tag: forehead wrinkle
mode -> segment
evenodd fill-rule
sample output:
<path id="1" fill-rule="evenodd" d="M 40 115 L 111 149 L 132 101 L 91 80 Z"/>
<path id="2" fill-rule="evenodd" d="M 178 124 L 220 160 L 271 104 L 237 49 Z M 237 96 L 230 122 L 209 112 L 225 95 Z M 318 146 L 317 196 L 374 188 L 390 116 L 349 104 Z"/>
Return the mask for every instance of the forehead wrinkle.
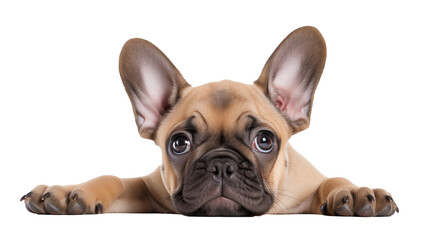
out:
<path id="1" fill-rule="evenodd" d="M 207 123 L 204 117 L 199 111 L 195 111 L 194 114 L 191 115 L 183 120 L 179 122 L 174 126 L 170 132 L 170 134 L 177 131 L 181 130 L 185 130 L 191 132 L 191 133 L 195 133 L 198 129 L 197 123 L 196 125 L 194 119 L 200 119 L 203 121 L 199 121 L 206 125 L 202 128 L 207 127 Z"/>
<path id="2" fill-rule="evenodd" d="M 208 126 L 207 122 L 203 115 L 200 111 L 196 110 L 194 113 L 198 115 L 204 124 L 205 126 L 203 127 L 207 128 Z"/>
<path id="3" fill-rule="evenodd" d="M 244 111 L 244 112 L 240 114 L 237 118 L 237 122 L 240 122 L 241 118 L 245 116 L 247 116 L 247 118 L 250 114 L 250 112 L 248 111 Z"/>
<path id="4" fill-rule="evenodd" d="M 265 126 L 270 128 L 274 130 L 276 130 L 276 129 L 270 122 L 265 120 L 266 119 L 261 118 L 256 114 L 252 114 L 252 112 L 248 111 L 244 111 L 237 119 L 237 123 L 238 123 L 242 122 L 240 121 L 242 117 L 246 117 L 248 118 L 244 120 L 246 129 L 249 127 L 249 129 L 261 126 Z"/>

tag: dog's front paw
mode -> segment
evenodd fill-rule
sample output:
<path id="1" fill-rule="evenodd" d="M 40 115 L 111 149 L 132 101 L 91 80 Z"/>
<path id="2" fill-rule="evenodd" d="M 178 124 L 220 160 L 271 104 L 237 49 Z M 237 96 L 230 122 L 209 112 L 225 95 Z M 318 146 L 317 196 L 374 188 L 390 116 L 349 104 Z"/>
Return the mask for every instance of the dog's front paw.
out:
<path id="1" fill-rule="evenodd" d="M 391 195 L 383 189 L 370 189 L 365 187 L 357 188 L 351 188 L 343 187 L 332 191 L 328 196 L 326 201 L 321 205 L 320 210 L 324 215 L 343 216 L 359 216 L 363 217 L 378 216 L 390 216 L 399 211 L 399 210 Z"/>
<path id="2" fill-rule="evenodd" d="M 103 213 L 103 207 L 102 203 L 96 201 L 96 196 L 92 193 L 83 189 L 72 186 L 63 186 L 55 185 L 49 187 L 45 185 L 39 185 L 27 194 L 22 197 L 20 201 L 25 201 L 25 205 L 28 211 L 38 214 L 80 214 Z"/>

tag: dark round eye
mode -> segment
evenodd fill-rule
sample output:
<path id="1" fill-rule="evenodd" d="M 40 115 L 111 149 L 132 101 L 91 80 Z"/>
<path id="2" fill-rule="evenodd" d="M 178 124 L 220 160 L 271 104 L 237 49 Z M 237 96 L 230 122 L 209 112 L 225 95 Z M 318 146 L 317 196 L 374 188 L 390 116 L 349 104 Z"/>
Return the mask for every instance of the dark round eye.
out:
<path id="1" fill-rule="evenodd" d="M 252 145 L 254 149 L 258 150 L 258 151 L 263 153 L 267 153 L 271 152 L 274 146 L 274 141 L 271 133 L 270 133 L 266 131 L 259 131 L 254 140 Z"/>
<path id="2" fill-rule="evenodd" d="M 184 135 L 179 135 L 175 137 L 174 137 L 172 142 L 171 145 L 171 149 L 174 154 L 179 155 L 187 153 L 191 148 L 191 143 L 189 139 Z"/>

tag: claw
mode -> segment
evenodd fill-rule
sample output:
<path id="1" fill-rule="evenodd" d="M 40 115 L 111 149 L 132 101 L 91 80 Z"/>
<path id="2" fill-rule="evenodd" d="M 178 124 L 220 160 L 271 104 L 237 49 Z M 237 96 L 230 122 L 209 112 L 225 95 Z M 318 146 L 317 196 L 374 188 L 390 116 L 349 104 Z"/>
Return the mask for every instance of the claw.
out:
<path id="1" fill-rule="evenodd" d="M 392 202 L 394 204 L 395 210 L 398 214 L 399 213 L 399 209 L 393 199 L 390 195 L 386 195 L 385 198 L 388 202 Z"/>
<path id="2" fill-rule="evenodd" d="M 103 205 L 100 203 L 98 203 L 95 207 L 95 213 L 97 214 L 101 214 L 103 211 Z"/>
<path id="3" fill-rule="evenodd" d="M 32 194 L 32 192 L 30 192 L 21 197 L 20 201 L 22 201 L 31 196 Z"/>
<path id="4" fill-rule="evenodd" d="M 43 194 L 41 198 L 42 202 L 43 201 L 51 196 L 51 194 L 52 193 L 48 192 L 44 194 Z"/>
<path id="5" fill-rule="evenodd" d="M 347 195 L 343 197 L 342 201 L 344 204 L 349 202 L 349 196 Z"/>
<path id="6" fill-rule="evenodd" d="M 27 198 L 32 196 L 33 192 L 32 191 L 26 194 L 22 197 L 21 197 L 20 201 L 22 201 L 26 199 Z"/>
<path id="7" fill-rule="evenodd" d="M 75 201 L 78 200 L 79 197 L 78 194 L 79 193 L 73 192 L 70 197 L 71 199 Z"/>
<path id="8" fill-rule="evenodd" d="M 320 210 L 320 212 L 325 215 L 328 215 L 328 211 L 327 202 L 325 202 L 321 205 Z"/>
<path id="9" fill-rule="evenodd" d="M 387 195 L 386 194 L 385 199 L 389 202 L 393 202 L 393 198 L 391 196 Z"/>

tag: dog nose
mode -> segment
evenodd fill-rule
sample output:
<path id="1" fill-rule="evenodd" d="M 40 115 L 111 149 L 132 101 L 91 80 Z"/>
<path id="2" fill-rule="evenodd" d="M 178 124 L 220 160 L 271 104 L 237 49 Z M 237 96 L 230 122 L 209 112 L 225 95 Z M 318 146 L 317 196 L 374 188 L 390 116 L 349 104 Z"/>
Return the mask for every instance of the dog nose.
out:
<path id="1" fill-rule="evenodd" d="M 212 160 L 209 164 L 207 171 L 213 174 L 215 181 L 226 181 L 232 178 L 237 169 L 237 164 L 232 159 L 226 158 L 217 158 Z"/>

